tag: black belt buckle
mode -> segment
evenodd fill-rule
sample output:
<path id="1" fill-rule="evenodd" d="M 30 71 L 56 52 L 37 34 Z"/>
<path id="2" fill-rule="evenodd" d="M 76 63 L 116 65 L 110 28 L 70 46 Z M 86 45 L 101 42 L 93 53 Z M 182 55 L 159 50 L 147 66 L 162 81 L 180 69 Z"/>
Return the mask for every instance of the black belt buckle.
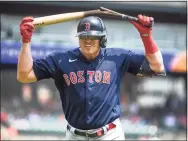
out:
<path id="1" fill-rule="evenodd" d="M 75 129 L 74 134 L 81 136 L 92 138 L 97 137 L 99 137 L 96 132 L 93 133 L 83 132 L 76 130 Z"/>
<path id="2" fill-rule="evenodd" d="M 90 133 L 86 132 L 86 137 L 92 138 L 97 137 L 95 133 Z"/>
<path id="3" fill-rule="evenodd" d="M 95 133 L 86 133 L 87 135 L 87 137 L 93 138 L 102 136 L 103 135 L 105 134 L 100 134 L 100 135 L 96 133 L 98 132 L 93 132 Z"/>

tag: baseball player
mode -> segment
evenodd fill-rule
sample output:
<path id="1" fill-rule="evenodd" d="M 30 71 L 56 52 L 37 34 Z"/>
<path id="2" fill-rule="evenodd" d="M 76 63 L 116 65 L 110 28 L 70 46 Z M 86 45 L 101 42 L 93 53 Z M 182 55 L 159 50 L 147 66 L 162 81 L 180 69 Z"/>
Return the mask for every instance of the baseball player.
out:
<path id="1" fill-rule="evenodd" d="M 83 18 L 79 23 L 77 29 L 77 36 L 79 40 L 79 47 L 74 49 L 64 50 L 61 52 L 55 52 L 44 58 L 35 60 L 32 59 L 30 43 L 32 35 L 34 30 L 33 19 L 32 17 L 24 17 L 20 25 L 20 30 L 23 43 L 19 55 L 17 71 L 17 78 L 20 82 L 25 83 L 35 82 L 44 79 L 52 78 L 60 94 L 63 110 L 67 121 L 66 140 L 87 140 L 91 139 L 102 140 L 125 140 L 123 129 L 119 119 L 120 115 L 120 82 L 126 72 L 139 76 L 165 75 L 165 71 L 163 63 L 162 55 L 152 37 L 152 28 L 146 27 L 154 18 L 141 15 L 138 15 L 139 23 L 131 22 L 137 29 L 143 42 L 145 50 L 145 55 L 136 53 L 122 48 L 106 48 L 107 38 L 107 33 L 106 28 L 103 22 L 99 17 L 91 16 Z"/>

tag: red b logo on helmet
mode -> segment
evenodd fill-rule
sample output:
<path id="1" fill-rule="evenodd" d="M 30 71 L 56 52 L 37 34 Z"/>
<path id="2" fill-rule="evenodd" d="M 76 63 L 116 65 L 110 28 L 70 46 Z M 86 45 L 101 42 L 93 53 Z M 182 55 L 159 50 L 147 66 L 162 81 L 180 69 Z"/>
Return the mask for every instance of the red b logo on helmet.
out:
<path id="1" fill-rule="evenodd" d="M 91 30 L 90 29 L 90 23 L 85 23 L 85 31 Z"/>

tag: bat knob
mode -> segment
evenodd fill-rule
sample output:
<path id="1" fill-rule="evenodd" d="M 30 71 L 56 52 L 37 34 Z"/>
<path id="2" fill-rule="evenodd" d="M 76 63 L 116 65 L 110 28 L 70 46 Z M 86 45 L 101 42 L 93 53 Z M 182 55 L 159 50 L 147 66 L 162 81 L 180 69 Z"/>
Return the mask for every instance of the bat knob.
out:
<path id="1" fill-rule="evenodd" d="M 150 24 L 151 28 L 154 24 L 154 20 L 152 20 Z"/>
<path id="2" fill-rule="evenodd" d="M 150 23 L 151 24 L 146 27 L 150 28 L 154 25 L 154 21 L 153 19 Z"/>
<path id="3" fill-rule="evenodd" d="M 154 20 L 152 20 L 149 25 L 143 25 L 144 27 L 151 28 L 154 24 Z M 141 24 L 138 20 L 137 22 L 140 24 Z"/>

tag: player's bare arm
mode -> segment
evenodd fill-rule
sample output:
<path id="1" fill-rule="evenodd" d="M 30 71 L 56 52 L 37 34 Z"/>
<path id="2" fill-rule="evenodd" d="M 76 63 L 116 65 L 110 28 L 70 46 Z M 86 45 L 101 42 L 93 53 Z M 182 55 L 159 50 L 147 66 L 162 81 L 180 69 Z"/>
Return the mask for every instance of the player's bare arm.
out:
<path id="1" fill-rule="evenodd" d="M 162 55 L 160 51 L 158 50 L 157 52 L 153 54 L 149 54 L 145 53 L 145 55 L 150 65 L 150 68 L 155 72 L 159 73 L 164 71 L 166 69 L 164 67 Z"/>
<path id="2" fill-rule="evenodd" d="M 152 37 L 152 27 L 147 27 L 147 25 L 149 25 L 153 19 L 154 18 L 146 16 L 140 15 L 138 15 L 138 19 L 140 23 L 135 22 L 131 21 L 130 22 L 136 27 L 140 34 L 140 36 L 144 45 L 145 49 L 145 56 L 147 60 L 149 63 L 151 70 L 157 73 L 163 72 L 164 70 L 163 60 L 162 55 L 155 42 Z"/>
<path id="3" fill-rule="evenodd" d="M 37 80 L 35 75 L 33 71 L 33 60 L 32 58 L 30 45 L 32 33 L 34 29 L 34 27 L 32 23 L 33 22 L 33 18 L 31 17 L 27 17 L 23 19 L 20 25 L 20 31 L 22 38 L 22 43 L 21 49 L 19 53 L 17 69 L 17 78 L 20 82 L 25 83 L 35 82 Z"/>

